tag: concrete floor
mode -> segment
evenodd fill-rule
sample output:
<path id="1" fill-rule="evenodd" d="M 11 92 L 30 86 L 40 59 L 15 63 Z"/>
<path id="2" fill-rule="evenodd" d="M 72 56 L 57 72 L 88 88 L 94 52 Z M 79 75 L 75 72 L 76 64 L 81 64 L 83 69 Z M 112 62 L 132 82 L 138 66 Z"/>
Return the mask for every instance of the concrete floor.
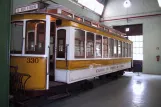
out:
<path id="1" fill-rule="evenodd" d="M 161 76 L 151 75 L 142 74 L 139 76 L 136 75 L 138 74 L 128 73 L 124 73 L 126 74 L 122 77 L 118 79 L 107 83 L 88 91 L 82 92 L 76 95 L 60 100 L 55 101 L 47 105 L 43 106 L 44 107 L 161 107 Z"/>

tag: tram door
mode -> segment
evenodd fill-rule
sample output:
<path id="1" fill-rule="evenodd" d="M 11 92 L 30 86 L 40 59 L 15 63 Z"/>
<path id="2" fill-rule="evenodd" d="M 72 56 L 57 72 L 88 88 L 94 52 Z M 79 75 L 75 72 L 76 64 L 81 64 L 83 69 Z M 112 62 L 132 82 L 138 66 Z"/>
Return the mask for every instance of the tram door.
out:
<path id="1" fill-rule="evenodd" d="M 55 30 L 56 32 L 55 28 L 56 30 L 55 23 L 56 22 L 51 22 L 50 27 L 50 50 L 49 51 L 50 55 L 49 59 L 50 57 L 49 70 L 49 75 L 50 73 L 49 79 L 50 81 L 54 81 L 55 73 Z"/>

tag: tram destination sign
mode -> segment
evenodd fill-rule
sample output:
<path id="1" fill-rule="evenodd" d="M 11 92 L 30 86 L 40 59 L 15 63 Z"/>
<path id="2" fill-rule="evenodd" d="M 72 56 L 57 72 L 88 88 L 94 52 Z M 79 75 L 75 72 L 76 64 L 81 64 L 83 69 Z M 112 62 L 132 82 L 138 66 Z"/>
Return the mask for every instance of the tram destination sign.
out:
<path id="1" fill-rule="evenodd" d="M 17 8 L 16 9 L 16 13 L 20 13 L 24 12 L 31 11 L 39 9 L 39 4 L 38 3 L 35 3 L 25 6 Z"/>

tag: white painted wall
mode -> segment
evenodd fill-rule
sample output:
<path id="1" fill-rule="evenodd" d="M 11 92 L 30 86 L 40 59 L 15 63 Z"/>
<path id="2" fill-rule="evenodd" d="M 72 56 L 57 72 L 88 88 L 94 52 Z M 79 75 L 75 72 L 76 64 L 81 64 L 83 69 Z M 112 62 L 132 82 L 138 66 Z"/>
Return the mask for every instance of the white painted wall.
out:
<path id="1" fill-rule="evenodd" d="M 100 17 L 100 16 L 91 11 L 87 10 L 88 9 L 83 9 L 74 3 L 73 3 L 68 0 L 52 0 L 54 1 L 61 5 L 62 5 L 70 9 L 76 13 L 82 16 L 85 16 L 94 20 L 99 21 Z M 22 5 L 26 5 L 33 2 L 37 1 L 39 0 L 13 0 L 13 4 L 12 9 L 13 7 L 13 13 L 14 13 L 16 8 L 19 7 L 24 6 Z"/>
<path id="2" fill-rule="evenodd" d="M 161 13 L 161 10 L 158 4 L 157 0 L 130 0 L 132 4 L 130 8 L 126 9 L 127 8 L 124 8 L 123 4 L 125 0 L 109 0 L 107 4 L 106 10 L 104 16 L 105 19 L 115 18 L 127 16 L 140 15 L 142 15 L 152 13 Z"/>
<path id="3" fill-rule="evenodd" d="M 143 55 L 144 53 L 143 60 L 143 73 L 157 74 L 161 74 L 161 61 L 159 62 L 156 61 L 156 56 L 159 55 L 161 56 L 161 41 L 160 43 L 161 37 L 161 16 L 156 16 L 158 17 L 153 17 L 138 19 L 129 19 L 128 23 L 127 20 L 112 21 L 108 22 L 103 22 L 107 25 L 112 26 L 116 25 L 139 24 L 143 24 Z M 158 0 L 131 0 L 132 4 L 132 7 L 128 9 L 128 10 L 123 7 L 123 4 L 124 0 L 109 0 L 104 16 L 104 19 L 109 19 L 126 17 L 131 16 L 148 14 L 161 13 L 161 8 L 159 8 L 157 1 Z M 159 47 L 160 49 L 158 50 L 155 48 Z"/>

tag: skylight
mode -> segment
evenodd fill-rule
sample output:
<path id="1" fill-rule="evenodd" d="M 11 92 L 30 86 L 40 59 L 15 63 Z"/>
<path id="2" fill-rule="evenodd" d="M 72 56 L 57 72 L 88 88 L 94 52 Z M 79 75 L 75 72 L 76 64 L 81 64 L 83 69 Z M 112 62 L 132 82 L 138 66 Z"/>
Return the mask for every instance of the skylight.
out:
<path id="1" fill-rule="evenodd" d="M 100 15 L 102 14 L 104 7 L 104 5 L 100 3 L 96 0 L 78 0 L 78 4 L 79 3 L 88 8 L 92 10 Z"/>

